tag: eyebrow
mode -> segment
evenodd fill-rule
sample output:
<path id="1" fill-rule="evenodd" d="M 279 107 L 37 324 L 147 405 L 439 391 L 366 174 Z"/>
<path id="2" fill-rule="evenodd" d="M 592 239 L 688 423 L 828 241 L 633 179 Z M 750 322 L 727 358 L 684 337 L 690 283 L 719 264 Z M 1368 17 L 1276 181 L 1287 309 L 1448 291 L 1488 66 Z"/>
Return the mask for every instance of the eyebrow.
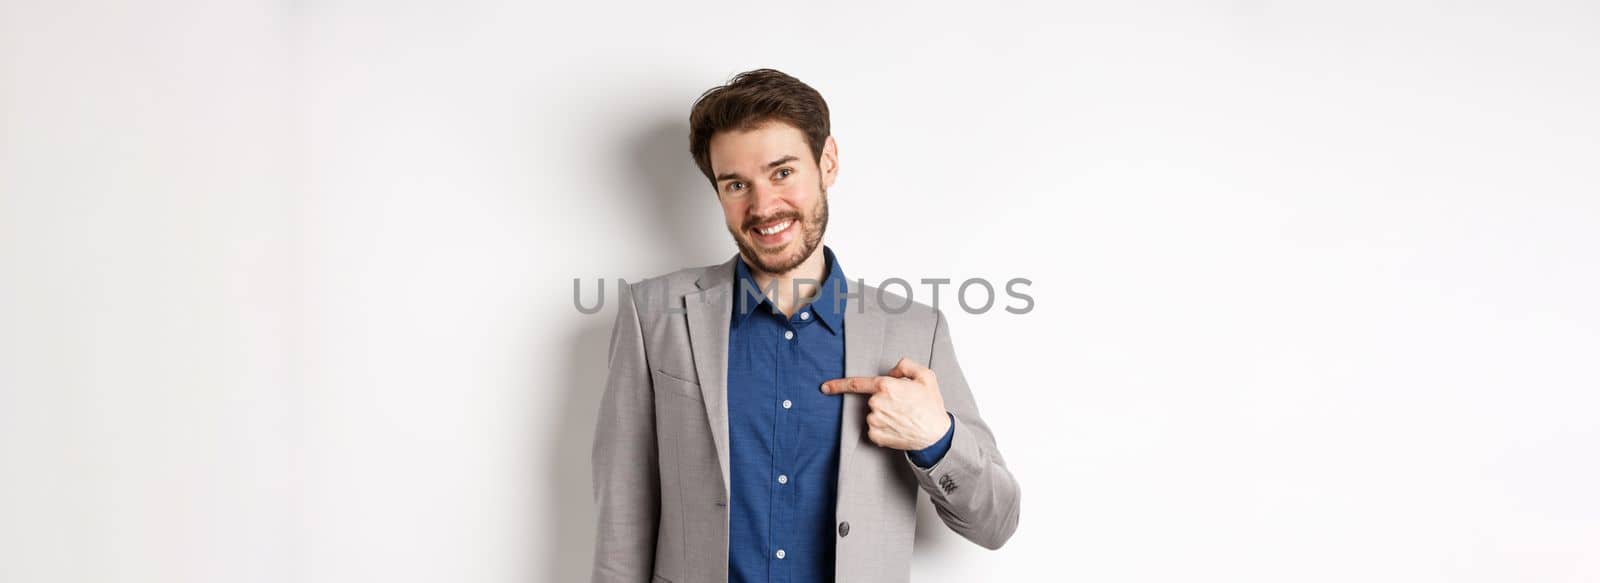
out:
<path id="1" fill-rule="evenodd" d="M 772 169 L 785 163 L 800 159 L 793 155 L 787 155 L 766 164 L 766 169 Z M 730 173 L 717 174 L 716 181 L 718 184 L 725 180 L 736 179 L 746 179 L 737 173 Z"/>

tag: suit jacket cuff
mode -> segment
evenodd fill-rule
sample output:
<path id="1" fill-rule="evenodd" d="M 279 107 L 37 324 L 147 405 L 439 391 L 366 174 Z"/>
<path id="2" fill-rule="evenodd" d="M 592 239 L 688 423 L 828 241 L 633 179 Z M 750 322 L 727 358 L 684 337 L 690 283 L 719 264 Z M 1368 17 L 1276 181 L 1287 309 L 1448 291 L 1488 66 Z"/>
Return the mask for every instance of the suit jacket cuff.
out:
<path id="1" fill-rule="evenodd" d="M 957 492 L 966 484 L 972 483 L 982 472 L 987 461 L 973 434 L 965 429 L 962 420 L 952 414 L 952 434 L 962 434 L 962 438 L 956 440 L 952 437 L 948 451 L 938 462 L 927 468 L 918 467 L 914 474 L 922 488 L 932 496 L 944 498 Z"/>

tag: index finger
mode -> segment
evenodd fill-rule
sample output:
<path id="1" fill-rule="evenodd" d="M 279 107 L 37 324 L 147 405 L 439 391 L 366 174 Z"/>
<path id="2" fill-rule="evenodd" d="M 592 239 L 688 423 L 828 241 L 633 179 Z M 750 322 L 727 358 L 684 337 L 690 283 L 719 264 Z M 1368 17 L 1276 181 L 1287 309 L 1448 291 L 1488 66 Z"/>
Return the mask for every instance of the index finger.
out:
<path id="1" fill-rule="evenodd" d="M 828 381 L 822 384 L 822 391 L 826 394 L 852 393 L 865 394 L 872 394 L 878 392 L 878 377 L 847 377 Z"/>

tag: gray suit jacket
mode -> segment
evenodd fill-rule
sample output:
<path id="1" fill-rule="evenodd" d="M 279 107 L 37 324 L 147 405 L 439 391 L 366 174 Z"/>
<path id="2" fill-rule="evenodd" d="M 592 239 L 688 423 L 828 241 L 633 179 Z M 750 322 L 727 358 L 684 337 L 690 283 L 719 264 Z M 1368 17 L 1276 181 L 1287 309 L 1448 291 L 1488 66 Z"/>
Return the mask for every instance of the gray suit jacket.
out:
<path id="1" fill-rule="evenodd" d="M 735 257 L 719 265 L 687 269 L 622 287 L 609 350 L 609 371 L 599 412 L 592 453 L 593 493 L 598 512 L 592 580 L 596 582 L 724 582 L 728 578 L 729 488 L 728 417 L 726 401 L 729 327 L 735 291 Z M 955 426 L 950 448 L 938 464 L 926 469 L 915 466 L 903 451 L 880 447 L 865 437 L 866 395 L 844 394 L 836 507 L 836 580 L 840 583 L 880 583 L 908 581 L 919 492 L 926 492 L 947 527 L 985 548 L 998 549 L 1016 531 L 1021 493 L 959 369 L 943 312 L 920 303 L 910 304 L 896 296 L 851 282 L 844 310 L 846 376 L 884 375 L 904 356 L 932 368 Z"/>

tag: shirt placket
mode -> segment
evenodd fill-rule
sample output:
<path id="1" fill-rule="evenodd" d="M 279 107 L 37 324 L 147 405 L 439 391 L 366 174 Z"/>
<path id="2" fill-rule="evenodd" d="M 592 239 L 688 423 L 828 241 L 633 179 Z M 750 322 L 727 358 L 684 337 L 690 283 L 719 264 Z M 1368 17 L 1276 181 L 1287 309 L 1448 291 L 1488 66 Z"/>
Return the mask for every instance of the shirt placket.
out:
<path id="1" fill-rule="evenodd" d="M 796 445 L 792 436 L 796 423 L 796 401 L 789 373 L 798 363 L 798 333 L 782 313 L 774 310 L 774 320 L 778 322 L 775 379 L 777 416 L 774 425 L 774 454 L 773 473 L 769 476 L 773 506 L 773 553 L 770 559 L 773 568 L 769 570 L 773 583 L 788 583 L 793 559 L 790 546 L 793 541 L 795 501 L 792 495 L 793 489 L 790 485 L 794 469 Z"/>

